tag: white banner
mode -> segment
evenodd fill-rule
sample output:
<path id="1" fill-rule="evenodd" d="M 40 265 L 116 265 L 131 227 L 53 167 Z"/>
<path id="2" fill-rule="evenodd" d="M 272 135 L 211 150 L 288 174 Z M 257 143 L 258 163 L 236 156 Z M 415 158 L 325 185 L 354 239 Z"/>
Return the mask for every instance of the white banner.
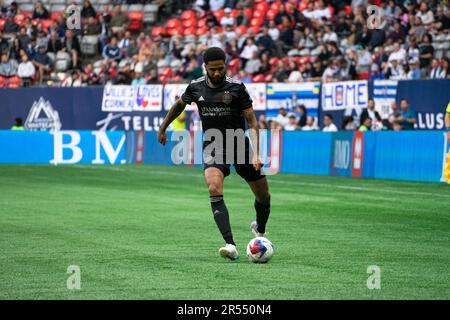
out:
<path id="1" fill-rule="evenodd" d="M 244 84 L 250 96 L 253 101 L 253 109 L 257 111 L 264 111 L 266 108 L 266 84 L 264 83 L 247 83 L 249 84 Z"/>
<path id="2" fill-rule="evenodd" d="M 102 105 L 102 111 L 109 112 L 119 112 L 142 111 L 152 111 L 156 112 L 162 110 L 162 101 L 163 85 L 148 85 L 136 86 L 114 85 L 104 86 Z"/>
<path id="3" fill-rule="evenodd" d="M 359 111 L 363 108 L 367 107 L 368 97 L 368 81 L 365 80 L 361 81 L 353 81 L 329 83 L 322 84 L 322 109 L 325 111 L 331 111 L 346 110 L 346 113 L 351 112 L 351 110 L 355 109 Z"/>
<path id="4" fill-rule="evenodd" d="M 392 103 L 396 101 L 397 88 L 398 82 L 397 80 L 374 80 L 373 96 L 375 104 L 375 110 L 378 111 L 382 119 L 387 119 L 392 111 Z"/>
<path id="5" fill-rule="evenodd" d="M 170 109 L 177 99 L 181 98 L 182 95 L 185 91 L 188 85 L 187 83 L 184 83 L 180 84 L 168 84 L 164 86 L 164 110 L 169 111 Z M 191 104 L 193 105 L 187 105 L 185 109 L 187 111 L 194 111 L 197 107 L 195 103 Z"/>

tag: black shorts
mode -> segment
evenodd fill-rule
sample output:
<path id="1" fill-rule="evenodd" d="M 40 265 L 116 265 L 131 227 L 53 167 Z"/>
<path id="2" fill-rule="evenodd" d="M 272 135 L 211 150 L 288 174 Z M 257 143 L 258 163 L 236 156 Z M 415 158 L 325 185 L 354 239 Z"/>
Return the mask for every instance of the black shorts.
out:
<path id="1" fill-rule="evenodd" d="M 216 159 L 221 159 L 220 163 L 216 163 L 216 160 L 208 161 L 204 155 L 204 170 L 211 167 L 217 168 L 223 172 L 225 178 L 230 174 L 230 166 L 233 165 L 240 176 L 248 182 L 257 181 L 265 176 L 261 174 L 261 170 L 256 171 L 251 163 L 252 151 L 250 147 L 249 141 L 247 138 L 245 141 L 245 154 L 244 159 L 238 159 L 236 148 L 234 151 L 234 158 L 231 162 L 226 160 L 227 151 L 225 150 L 221 151 L 219 155 L 214 152 L 213 157 Z M 237 161 L 239 160 L 245 160 L 243 161 Z"/>
<path id="2" fill-rule="evenodd" d="M 235 166 L 236 171 L 242 178 L 248 182 L 256 181 L 264 177 L 265 176 L 261 174 L 261 170 L 256 171 L 252 164 L 233 164 L 234 168 Z M 208 168 L 213 167 L 218 169 L 221 170 L 224 175 L 224 177 L 227 177 L 230 173 L 230 168 L 231 164 L 222 163 L 224 164 L 211 163 L 209 164 L 205 163 L 204 166 L 204 171 Z"/>

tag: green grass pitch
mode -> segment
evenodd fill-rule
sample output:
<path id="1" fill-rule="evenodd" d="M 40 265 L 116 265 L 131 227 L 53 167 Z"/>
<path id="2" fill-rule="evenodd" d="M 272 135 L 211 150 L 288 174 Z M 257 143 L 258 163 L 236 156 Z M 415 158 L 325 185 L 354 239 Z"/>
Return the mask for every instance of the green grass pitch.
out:
<path id="1" fill-rule="evenodd" d="M 213 219 L 201 169 L 183 167 L 123 166 L 0 166 L 0 299 L 450 299 L 450 185 L 281 174 L 268 177 L 272 196 L 272 211 L 268 226 L 269 238 L 275 245 L 275 257 L 266 265 L 251 264 L 245 256 L 245 246 L 251 238 L 249 224 L 254 218 L 253 197 L 247 184 L 234 173 L 225 180 L 224 196 L 229 210 L 235 239 L 241 252 L 241 259 L 234 263 L 218 256 L 218 249 L 223 243 Z M 68 265 L 78 265 L 81 271 L 81 290 L 67 290 Z M 367 267 L 377 265 L 381 271 L 381 289 L 367 289 Z"/>

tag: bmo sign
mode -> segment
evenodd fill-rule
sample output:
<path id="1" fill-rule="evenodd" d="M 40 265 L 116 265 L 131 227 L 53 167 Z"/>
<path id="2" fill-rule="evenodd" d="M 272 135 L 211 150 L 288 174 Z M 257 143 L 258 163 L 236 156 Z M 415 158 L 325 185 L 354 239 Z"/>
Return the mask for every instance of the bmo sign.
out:
<path id="1" fill-rule="evenodd" d="M 93 164 L 122 164 L 126 163 L 125 141 L 126 137 L 125 132 L 85 131 L 56 131 L 51 133 L 53 136 L 53 157 L 50 161 L 51 164 L 76 164 L 80 163 Z"/>
<path id="2" fill-rule="evenodd" d="M 342 176 L 351 176 L 352 172 L 352 155 L 353 137 L 354 133 L 349 131 L 350 132 L 339 132 L 333 133 L 332 153 L 331 156 L 330 171 L 331 175 Z"/>
<path id="3" fill-rule="evenodd" d="M 329 83 L 322 84 L 322 95 L 321 99 L 322 103 L 322 109 L 325 111 L 333 111 L 346 110 L 349 115 L 353 109 L 360 110 L 367 106 L 368 96 L 368 82 L 364 80 L 365 81 L 353 81 Z"/>

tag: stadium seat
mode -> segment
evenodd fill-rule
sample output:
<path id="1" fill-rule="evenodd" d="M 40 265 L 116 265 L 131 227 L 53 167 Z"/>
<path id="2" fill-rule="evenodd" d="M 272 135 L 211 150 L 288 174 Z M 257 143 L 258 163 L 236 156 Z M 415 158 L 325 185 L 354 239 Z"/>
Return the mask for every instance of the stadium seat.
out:
<path id="1" fill-rule="evenodd" d="M 273 79 L 273 75 L 271 74 L 269 74 L 265 76 L 264 81 L 267 82 L 271 82 Z"/>
<path id="2" fill-rule="evenodd" d="M 256 25 L 254 26 L 253 26 L 249 29 L 253 29 L 252 30 L 255 35 L 259 34 L 260 30 L 260 26 Z"/>
<path id="3" fill-rule="evenodd" d="M 233 9 L 231 13 L 231 17 L 232 17 L 236 18 L 241 12 L 241 10 L 237 9 Z"/>
<path id="4" fill-rule="evenodd" d="M 253 19 L 251 20 L 256 19 L 264 19 L 264 18 L 266 14 L 264 11 L 256 10 L 253 15 Z"/>
<path id="5" fill-rule="evenodd" d="M 207 19 L 202 19 L 198 20 L 197 28 L 198 27 L 200 28 L 206 26 Z"/>
<path id="6" fill-rule="evenodd" d="M 136 31 L 141 31 L 144 18 L 144 13 L 142 12 L 129 12 L 127 13 L 129 20 L 130 18 L 130 23 L 128 27 L 128 30 L 138 32 Z"/>
<path id="7" fill-rule="evenodd" d="M 164 36 L 166 35 L 166 31 L 165 28 L 161 26 L 156 26 L 158 27 L 154 27 L 151 32 L 151 36 L 154 38 L 158 36 Z"/>
<path id="8" fill-rule="evenodd" d="M 257 83 L 262 82 L 266 81 L 265 80 L 265 76 L 262 74 L 257 74 L 259 75 L 255 75 L 252 79 L 252 81 Z"/>
<path id="9" fill-rule="evenodd" d="M 206 26 L 204 26 L 202 27 L 197 29 L 196 35 L 198 36 L 205 35 L 207 33 L 208 29 Z"/>
<path id="10" fill-rule="evenodd" d="M 220 22 L 223 17 L 224 17 L 225 13 L 224 14 L 224 9 L 219 9 L 221 10 L 217 10 L 213 12 L 214 15 L 219 22 Z"/>
<path id="11" fill-rule="evenodd" d="M 263 19 L 259 18 L 253 18 L 250 22 L 250 26 L 253 27 L 255 26 L 260 27 L 262 25 L 263 21 Z"/>
<path id="12" fill-rule="evenodd" d="M 195 27 L 196 23 L 196 21 L 194 20 L 183 20 L 182 23 L 182 27 L 184 28 L 188 28 Z"/>
<path id="13" fill-rule="evenodd" d="M 229 70 L 233 72 L 238 72 L 240 68 L 240 59 L 238 58 L 234 58 L 236 59 L 231 60 L 228 65 Z"/>
<path id="14" fill-rule="evenodd" d="M 358 73 L 358 79 L 361 80 L 368 80 L 370 77 L 370 71 L 366 71 Z"/>
<path id="15" fill-rule="evenodd" d="M 3 30 L 3 27 L 6 21 L 4 19 L 0 19 L 0 30 Z"/>
<path id="16" fill-rule="evenodd" d="M 282 4 L 281 2 L 275 1 L 277 2 L 273 2 L 270 6 L 270 9 L 268 10 L 278 13 L 280 10 L 280 8 Z"/>
<path id="17" fill-rule="evenodd" d="M 195 27 L 191 27 L 189 28 L 185 28 L 184 30 L 184 34 L 185 36 L 192 35 L 196 35 L 197 29 Z"/>
<path id="18" fill-rule="evenodd" d="M 243 12 L 249 22 L 252 19 L 253 15 L 253 10 L 250 8 L 245 8 Z"/>
<path id="19" fill-rule="evenodd" d="M 128 12 L 138 12 L 142 13 L 143 12 L 144 6 L 141 4 L 133 4 L 128 7 Z"/>
<path id="20" fill-rule="evenodd" d="M 22 81 L 20 77 L 16 76 L 15 76 L 8 79 L 8 88 L 18 88 L 22 85 Z"/>
<path id="21" fill-rule="evenodd" d="M 195 20 L 196 18 L 196 16 L 195 11 L 191 10 L 185 10 L 187 11 L 182 12 L 181 17 L 182 20 Z"/>
<path id="22" fill-rule="evenodd" d="M 258 11 L 267 12 L 269 8 L 269 4 L 266 2 L 261 2 L 257 4 L 256 3 L 255 10 Z"/>
<path id="23" fill-rule="evenodd" d="M 177 28 L 173 28 L 167 29 L 167 33 L 169 36 L 182 35 L 184 34 L 184 29 L 181 27 L 175 27 Z"/>
<path id="24" fill-rule="evenodd" d="M 248 28 L 246 26 L 242 25 L 241 25 L 237 27 L 236 27 L 235 31 L 240 34 L 242 35 L 247 33 Z"/>
<path id="25" fill-rule="evenodd" d="M 166 24 L 166 27 L 170 29 L 177 28 L 181 26 L 181 24 L 179 20 L 174 18 L 173 19 L 169 19 Z"/>
<path id="26" fill-rule="evenodd" d="M 98 51 L 98 37 L 94 35 L 87 35 L 82 37 L 81 46 L 81 52 L 85 55 L 96 55 Z"/>
<path id="27" fill-rule="evenodd" d="M 50 19 L 54 21 L 57 21 L 60 17 L 64 16 L 64 12 L 59 11 L 57 12 L 51 12 L 50 15 Z"/>
<path id="28" fill-rule="evenodd" d="M 277 13 L 277 12 L 273 10 L 269 10 L 266 15 L 266 18 L 269 20 L 274 20 Z"/>
<path id="29" fill-rule="evenodd" d="M 54 21 L 50 19 L 43 19 L 42 22 L 42 24 L 44 31 L 48 32 L 49 27 L 54 23 Z"/>

